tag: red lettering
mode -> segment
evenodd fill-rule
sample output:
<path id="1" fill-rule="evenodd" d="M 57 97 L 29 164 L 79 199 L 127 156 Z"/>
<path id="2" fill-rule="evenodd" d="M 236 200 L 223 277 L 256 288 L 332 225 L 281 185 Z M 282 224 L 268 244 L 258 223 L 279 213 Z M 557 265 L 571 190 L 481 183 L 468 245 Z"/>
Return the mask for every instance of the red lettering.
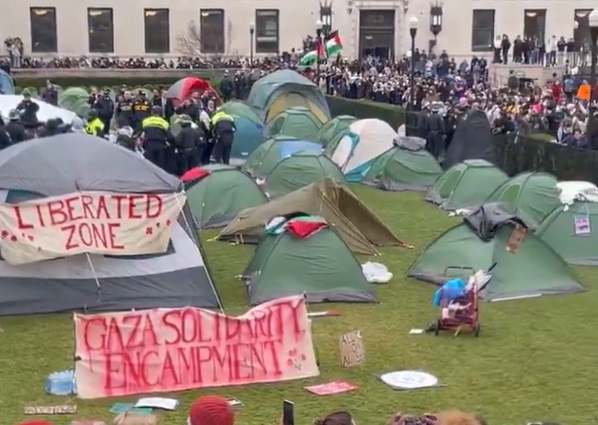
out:
<path id="1" fill-rule="evenodd" d="M 71 225 L 67 225 L 60 228 L 66 235 L 65 250 L 70 251 L 82 247 L 109 250 L 124 250 L 124 245 L 117 244 L 116 235 L 117 231 L 120 227 L 120 223 L 92 223 L 82 222 Z"/>
<path id="2" fill-rule="evenodd" d="M 103 219 L 108 220 L 111 218 L 110 215 L 106 200 L 104 196 L 99 196 L 98 200 L 97 211 L 97 219 Z"/>
<path id="3" fill-rule="evenodd" d="M 83 213 L 83 217 L 86 219 L 93 219 L 95 218 L 94 213 L 92 209 L 93 202 L 93 198 L 91 196 L 87 195 L 82 195 L 81 197 L 81 201 Z"/>
<path id="4" fill-rule="evenodd" d="M 124 217 L 122 213 L 122 208 L 123 210 L 124 205 L 123 201 L 127 199 L 127 195 L 111 195 L 112 197 L 116 202 L 117 217 L 118 219 L 122 219 Z"/>
<path id="5" fill-rule="evenodd" d="M 104 347 L 105 343 L 105 339 L 106 323 L 104 319 L 100 318 L 91 318 L 93 319 L 85 320 L 85 324 L 83 328 L 84 342 L 85 347 L 86 351 L 100 350 Z M 98 336 L 99 344 L 94 344 L 91 336 L 96 334 L 98 331 L 98 327 L 100 335 Z"/>
<path id="6" fill-rule="evenodd" d="M 62 231 L 67 234 L 67 236 L 65 244 L 65 250 L 69 251 L 77 248 L 80 246 L 76 243 L 75 234 L 76 226 L 74 225 L 68 225 L 70 226 L 65 226 L 61 227 Z"/>
<path id="7" fill-rule="evenodd" d="M 64 211 L 65 205 L 63 200 L 56 200 L 48 202 L 47 206 L 48 212 L 50 216 L 50 221 L 51 225 L 55 226 L 65 224 L 68 220 L 68 214 Z"/>
<path id="8" fill-rule="evenodd" d="M 143 215 L 137 211 L 137 206 L 135 202 L 143 199 L 146 197 L 143 195 L 130 195 L 128 201 L 128 217 L 126 218 L 135 219 L 142 219 Z"/>
<path id="9" fill-rule="evenodd" d="M 147 196 L 146 209 L 145 213 L 147 218 L 155 218 L 159 217 L 162 212 L 163 205 L 163 201 L 161 196 L 153 194 L 148 194 Z"/>
<path id="10" fill-rule="evenodd" d="M 17 223 L 17 227 L 21 230 L 29 229 L 33 229 L 35 227 L 31 224 L 25 222 L 21 214 L 21 208 L 17 205 L 13 205 L 13 210 L 15 214 Z"/>
<path id="11" fill-rule="evenodd" d="M 45 227 L 45 223 L 41 207 L 40 205 L 35 205 L 36 210 L 39 223 L 41 227 Z"/>
<path id="12" fill-rule="evenodd" d="M 164 339 L 165 345 L 172 345 L 177 344 L 181 341 L 182 337 L 181 330 L 178 324 L 178 320 L 181 315 L 181 310 L 171 310 L 162 315 L 162 325 L 168 330 L 167 334 L 171 334 L 175 337 L 172 339 Z"/>
<path id="13" fill-rule="evenodd" d="M 124 245 L 120 245 L 116 243 L 116 231 L 121 227 L 120 223 L 108 223 L 108 237 L 109 235 L 108 243 L 108 247 L 112 250 L 124 250 Z"/>
<path id="14" fill-rule="evenodd" d="M 77 196 L 78 197 L 73 197 L 65 199 L 65 204 L 69 221 L 74 221 L 79 220 L 83 217 L 81 215 L 77 215 L 76 207 L 77 207 L 81 200 L 81 197 Z M 73 203 L 76 201 L 80 201 L 75 204 Z"/>

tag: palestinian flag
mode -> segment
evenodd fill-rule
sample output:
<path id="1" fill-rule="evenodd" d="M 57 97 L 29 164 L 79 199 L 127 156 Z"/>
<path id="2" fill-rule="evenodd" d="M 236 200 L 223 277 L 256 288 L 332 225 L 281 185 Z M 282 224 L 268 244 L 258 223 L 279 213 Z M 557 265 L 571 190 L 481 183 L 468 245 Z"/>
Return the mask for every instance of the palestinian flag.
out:
<path id="1" fill-rule="evenodd" d="M 323 46 L 320 42 L 318 45 L 318 48 L 311 51 L 305 54 L 300 60 L 299 65 L 306 66 L 310 66 L 314 64 L 318 58 L 321 60 L 336 56 L 342 49 L 342 41 L 337 31 L 333 31 L 335 32 L 330 33 L 326 39 Z"/>

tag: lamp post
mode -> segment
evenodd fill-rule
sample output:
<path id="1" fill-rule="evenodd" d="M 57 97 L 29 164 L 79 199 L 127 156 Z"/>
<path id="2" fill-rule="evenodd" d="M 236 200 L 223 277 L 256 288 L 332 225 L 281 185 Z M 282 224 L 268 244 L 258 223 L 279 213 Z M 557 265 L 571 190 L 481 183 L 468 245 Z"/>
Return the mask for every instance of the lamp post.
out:
<path id="1" fill-rule="evenodd" d="M 415 40 L 417 32 L 419 22 L 416 16 L 412 16 L 409 20 L 409 29 L 411 40 L 411 55 L 410 78 L 410 85 L 409 108 L 408 107 L 409 121 L 407 122 L 411 122 L 411 129 L 415 129 L 416 125 L 415 110 L 416 110 L 415 103 L 415 46 Z M 407 135 L 413 135 L 412 133 Z"/>
<path id="2" fill-rule="evenodd" d="M 319 55 L 320 49 L 324 49 L 324 46 L 322 46 L 322 33 L 323 23 L 319 18 L 316 22 L 316 36 L 317 34 L 316 41 L 316 75 L 317 81 L 319 80 L 320 64 L 320 59 Z M 318 82 L 318 86 L 319 88 L 319 84 Z"/>
<path id="3" fill-rule="evenodd" d="M 250 65 L 252 69 L 253 67 L 254 45 L 255 26 L 252 22 L 249 27 L 250 37 Z"/>

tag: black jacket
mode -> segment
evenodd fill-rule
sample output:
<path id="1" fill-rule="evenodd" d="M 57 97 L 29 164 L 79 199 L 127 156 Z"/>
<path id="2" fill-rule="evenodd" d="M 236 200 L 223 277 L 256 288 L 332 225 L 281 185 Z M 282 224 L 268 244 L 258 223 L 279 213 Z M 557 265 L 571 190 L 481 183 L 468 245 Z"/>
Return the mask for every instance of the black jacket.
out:
<path id="1" fill-rule="evenodd" d="M 200 131 L 191 127 L 189 123 L 182 123 L 182 128 L 175 138 L 175 143 L 177 148 L 182 150 L 191 149 L 198 147 L 203 141 Z"/>
<path id="2" fill-rule="evenodd" d="M 22 123 L 26 126 L 31 125 L 38 125 L 38 119 L 37 114 L 39 110 L 39 105 L 31 100 L 28 101 L 24 100 L 18 104 L 16 108 L 20 115 Z"/>
<path id="3" fill-rule="evenodd" d="M 10 137 L 13 144 L 17 143 L 22 142 L 28 139 L 24 126 L 20 123 L 15 121 L 11 121 L 6 125 L 5 129 L 8 133 Z"/>
<path id="4" fill-rule="evenodd" d="M 7 131 L 5 126 L 0 126 L 0 149 L 3 149 L 11 145 L 11 139 Z"/>

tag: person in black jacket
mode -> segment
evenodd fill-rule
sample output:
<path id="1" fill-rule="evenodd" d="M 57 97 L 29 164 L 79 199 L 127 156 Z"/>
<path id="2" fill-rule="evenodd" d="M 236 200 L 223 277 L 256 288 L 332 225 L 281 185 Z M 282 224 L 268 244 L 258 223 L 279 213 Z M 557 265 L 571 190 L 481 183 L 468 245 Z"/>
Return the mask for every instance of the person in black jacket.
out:
<path id="1" fill-rule="evenodd" d="M 228 70 L 226 70 L 219 86 L 219 90 L 224 102 L 229 101 L 232 97 L 234 93 L 235 87 L 234 89 L 234 84 L 229 75 Z"/>
<path id="2" fill-rule="evenodd" d="M 195 167 L 198 156 L 198 151 L 205 142 L 199 129 L 193 127 L 193 123 L 189 117 L 185 117 L 180 120 L 181 128 L 175 139 L 175 144 L 178 151 L 178 156 L 180 172 L 182 174 Z"/>
<path id="3" fill-rule="evenodd" d="M 60 120 L 53 118 L 47 121 L 45 126 L 41 132 L 39 133 L 39 137 L 41 138 L 46 137 L 50 137 L 56 135 L 61 134 L 60 125 L 61 124 Z"/>
<path id="4" fill-rule="evenodd" d="M 215 151 L 216 163 L 222 163 L 228 165 L 230 161 L 230 157 L 236 129 L 233 118 L 227 115 L 225 118 L 217 118 L 213 121 L 214 125 L 213 132 L 216 140 Z M 222 112 L 215 114 L 215 118 L 219 116 L 216 114 L 222 114 Z"/>
<path id="5" fill-rule="evenodd" d="M 6 130 L 5 124 L 1 117 L 0 118 L 0 150 L 5 148 L 11 145 L 11 139 L 7 131 Z"/>
<path id="6" fill-rule="evenodd" d="M 9 114 L 9 121 L 6 126 L 6 130 L 11 138 L 11 143 L 14 144 L 28 140 L 29 137 L 26 133 L 25 127 L 21 124 L 19 115 L 16 110 L 11 110 Z"/>
<path id="7" fill-rule="evenodd" d="M 24 100 L 17 105 L 16 110 L 20 115 L 21 121 L 26 129 L 34 129 L 38 127 L 39 121 L 37 115 L 39 111 L 39 105 L 32 100 L 31 95 L 27 90 L 23 94 Z"/>
<path id="8" fill-rule="evenodd" d="M 97 97 L 96 101 L 93 105 L 93 108 L 98 112 L 98 118 L 103 122 L 105 131 L 108 132 L 110 128 L 111 121 L 114 115 L 115 106 L 113 101 L 110 96 L 110 89 L 105 89 L 102 96 Z"/>

